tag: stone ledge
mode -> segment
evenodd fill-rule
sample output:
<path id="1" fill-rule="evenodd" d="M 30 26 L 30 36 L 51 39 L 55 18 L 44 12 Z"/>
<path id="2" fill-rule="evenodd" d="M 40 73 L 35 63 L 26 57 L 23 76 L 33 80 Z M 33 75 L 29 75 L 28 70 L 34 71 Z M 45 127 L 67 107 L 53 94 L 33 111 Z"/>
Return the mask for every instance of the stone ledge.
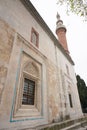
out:
<path id="1" fill-rule="evenodd" d="M 78 128 L 84 127 L 85 125 L 86 123 L 87 125 L 87 121 L 82 121 L 84 122 L 77 123 L 66 128 L 60 129 L 63 130 L 74 130 Z"/>
<path id="2" fill-rule="evenodd" d="M 87 117 L 83 117 L 85 118 L 81 118 L 73 120 L 68 120 L 58 123 L 54 123 L 43 126 L 38 126 L 40 127 L 35 128 L 35 130 L 73 130 L 78 127 L 79 129 L 79 127 L 83 127 L 83 126 L 87 125 Z"/>

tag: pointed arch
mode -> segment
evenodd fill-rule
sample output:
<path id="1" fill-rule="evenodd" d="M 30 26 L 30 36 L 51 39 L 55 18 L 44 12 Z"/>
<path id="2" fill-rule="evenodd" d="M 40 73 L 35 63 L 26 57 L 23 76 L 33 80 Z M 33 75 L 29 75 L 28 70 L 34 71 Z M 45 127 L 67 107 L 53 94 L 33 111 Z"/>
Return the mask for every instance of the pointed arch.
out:
<path id="1" fill-rule="evenodd" d="M 35 62 L 31 61 L 29 61 L 25 63 L 23 67 L 23 71 L 29 73 L 29 74 L 35 76 L 33 77 L 38 77 L 39 79 L 40 74 L 39 73 L 39 69 Z"/>

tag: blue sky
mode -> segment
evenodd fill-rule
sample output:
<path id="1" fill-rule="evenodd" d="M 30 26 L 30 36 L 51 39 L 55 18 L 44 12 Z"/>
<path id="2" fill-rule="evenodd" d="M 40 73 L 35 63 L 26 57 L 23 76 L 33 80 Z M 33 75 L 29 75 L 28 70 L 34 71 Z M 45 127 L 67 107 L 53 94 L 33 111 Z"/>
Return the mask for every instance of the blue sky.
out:
<path id="1" fill-rule="evenodd" d="M 65 27 L 66 25 L 67 31 L 66 35 L 67 37 L 68 46 L 70 53 L 70 54 L 75 63 L 75 70 L 76 74 L 78 74 L 83 78 L 87 85 L 87 22 L 85 22 L 84 23 L 83 18 L 82 18 L 74 14 L 70 13 L 70 15 L 67 15 L 65 10 L 65 6 L 63 6 L 59 7 L 57 4 L 57 0 L 31 0 L 31 1 L 39 13 L 47 24 L 54 34 L 55 34 L 56 22 L 57 21 L 56 16 L 56 15 L 58 11 L 60 15 L 62 20 L 63 20 Z"/>

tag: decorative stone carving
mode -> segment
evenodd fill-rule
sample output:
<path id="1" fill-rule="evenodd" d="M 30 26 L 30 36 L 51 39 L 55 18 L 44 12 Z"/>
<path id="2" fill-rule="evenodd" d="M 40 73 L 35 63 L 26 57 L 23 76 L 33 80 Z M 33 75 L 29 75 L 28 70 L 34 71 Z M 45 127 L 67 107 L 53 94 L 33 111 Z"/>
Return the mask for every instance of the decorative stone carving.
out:
<path id="1" fill-rule="evenodd" d="M 39 76 L 37 66 L 32 62 L 28 63 L 27 63 L 24 68 L 24 72 L 25 70 L 26 72 L 31 74 L 37 77 Z"/>

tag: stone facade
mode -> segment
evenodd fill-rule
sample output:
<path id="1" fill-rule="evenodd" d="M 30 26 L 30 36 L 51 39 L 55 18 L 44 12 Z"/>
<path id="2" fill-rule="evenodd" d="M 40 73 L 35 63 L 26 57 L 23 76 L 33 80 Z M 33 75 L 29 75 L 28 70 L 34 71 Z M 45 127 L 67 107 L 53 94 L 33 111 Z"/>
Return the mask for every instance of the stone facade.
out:
<path id="1" fill-rule="evenodd" d="M 4 88 L 7 75 L 9 63 L 10 58 L 12 50 L 14 37 L 14 30 L 10 28 L 9 28 L 8 24 L 7 24 L 2 20 L 0 18 L 0 103 L 1 101 L 2 95 Z"/>
<path id="2" fill-rule="evenodd" d="M 37 126 L 42 125 L 56 121 L 64 120 L 68 118 L 72 119 L 73 118 L 78 118 L 82 116 L 82 113 L 76 83 L 76 79 L 74 70 L 73 66 L 74 64 L 70 56 L 65 51 L 48 27 L 31 3 L 27 0 L 20 1 L 16 0 L 1 0 L 0 3 L 0 129 L 16 130 L 17 129 L 36 127 Z M 26 78 L 35 82 L 34 105 L 25 105 L 21 102 L 23 101 L 24 81 L 25 77 Z M 32 27 L 38 32 L 39 40 L 38 47 L 31 42 L 31 38 L 32 34 L 31 33 Z M 73 106 L 71 108 L 69 98 L 69 94 L 71 94 Z M 69 74 L 67 70 L 68 65 Z"/>

